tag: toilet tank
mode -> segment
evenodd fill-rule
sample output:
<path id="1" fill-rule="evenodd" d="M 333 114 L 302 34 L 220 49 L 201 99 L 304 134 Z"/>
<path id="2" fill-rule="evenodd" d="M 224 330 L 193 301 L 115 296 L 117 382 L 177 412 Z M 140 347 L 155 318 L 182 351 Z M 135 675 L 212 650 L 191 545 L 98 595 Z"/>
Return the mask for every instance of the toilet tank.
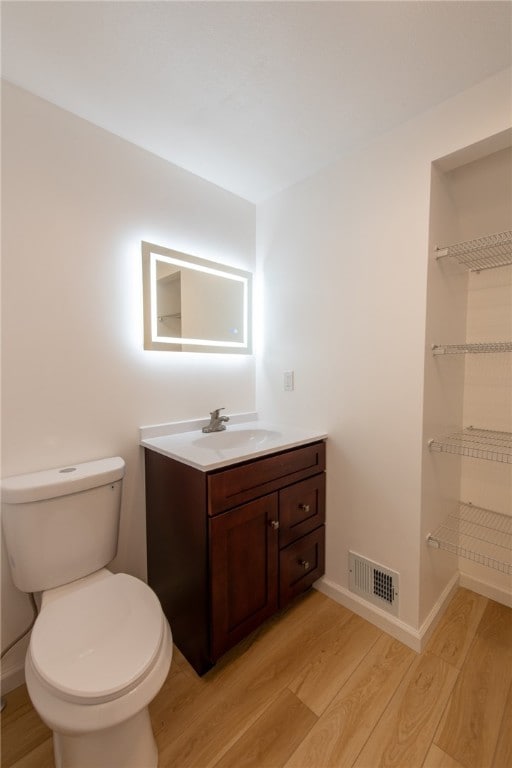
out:
<path id="1" fill-rule="evenodd" d="M 1 481 L 2 523 L 7 552 L 14 583 L 21 590 L 27 592 L 41 591 L 65 584 L 92 573 L 108 564 L 116 556 L 120 513 L 121 487 L 125 464 L 122 458 L 114 457 L 33 473 L 5 478 Z"/>

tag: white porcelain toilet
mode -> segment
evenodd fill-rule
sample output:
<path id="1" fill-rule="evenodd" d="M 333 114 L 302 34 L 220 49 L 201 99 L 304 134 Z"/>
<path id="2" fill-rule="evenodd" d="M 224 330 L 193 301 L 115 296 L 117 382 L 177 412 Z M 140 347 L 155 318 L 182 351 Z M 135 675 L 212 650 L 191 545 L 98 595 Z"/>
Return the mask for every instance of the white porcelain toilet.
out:
<path id="1" fill-rule="evenodd" d="M 53 731 L 56 768 L 156 768 L 158 755 L 147 708 L 166 679 L 172 658 L 172 638 L 170 629 L 155 593 L 142 581 L 126 574 L 115 574 L 104 568 L 116 555 L 120 512 L 121 486 L 125 466 L 122 458 L 116 457 L 2 479 L 2 519 L 8 556 L 15 585 L 24 592 L 41 592 L 41 609 L 33 628 L 25 665 L 26 682 L 30 697 L 41 718 Z"/>

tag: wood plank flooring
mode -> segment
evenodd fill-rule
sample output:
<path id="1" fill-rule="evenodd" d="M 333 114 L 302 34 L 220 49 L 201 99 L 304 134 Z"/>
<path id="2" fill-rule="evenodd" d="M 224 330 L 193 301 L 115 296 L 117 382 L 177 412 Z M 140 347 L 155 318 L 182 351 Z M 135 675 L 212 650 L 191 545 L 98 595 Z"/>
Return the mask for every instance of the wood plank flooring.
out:
<path id="1" fill-rule="evenodd" d="M 176 648 L 168 679 L 150 708 L 162 768 L 512 768 L 512 610 L 464 589 L 458 589 L 423 654 L 418 654 L 320 593 L 311 590 L 229 652 L 205 677 L 199 678 Z M 52 737 L 33 709 L 23 685 L 6 696 L 7 706 L 2 715 L 2 768 L 53 768 Z"/>

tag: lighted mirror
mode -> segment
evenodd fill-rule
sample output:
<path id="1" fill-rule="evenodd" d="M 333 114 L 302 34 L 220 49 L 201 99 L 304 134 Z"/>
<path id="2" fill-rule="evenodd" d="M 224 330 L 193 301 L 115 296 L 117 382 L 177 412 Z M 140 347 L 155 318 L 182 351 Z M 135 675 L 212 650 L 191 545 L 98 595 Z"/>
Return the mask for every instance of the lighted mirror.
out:
<path id="1" fill-rule="evenodd" d="M 144 349 L 197 352 L 213 352 L 247 354 L 251 353 L 251 274 L 247 272 L 142 241 L 144 320 Z"/>

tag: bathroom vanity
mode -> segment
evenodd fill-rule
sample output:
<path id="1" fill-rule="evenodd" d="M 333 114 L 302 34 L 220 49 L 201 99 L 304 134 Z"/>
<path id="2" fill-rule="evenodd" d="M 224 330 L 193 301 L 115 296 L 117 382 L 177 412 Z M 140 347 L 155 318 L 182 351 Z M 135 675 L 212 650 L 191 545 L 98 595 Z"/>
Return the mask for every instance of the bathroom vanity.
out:
<path id="1" fill-rule="evenodd" d="M 141 440 L 145 448 L 148 581 L 160 599 L 165 613 L 170 622 L 175 643 L 199 674 L 203 674 L 230 648 L 297 595 L 307 589 L 324 573 L 325 533 L 325 436 L 303 436 L 300 445 L 277 429 L 248 428 L 244 425 L 237 425 L 227 432 L 195 439 L 191 433 L 174 439 L 174 445 L 181 443 L 183 450 L 168 449 L 174 438 Z M 199 460 L 183 447 L 194 441 L 209 452 L 211 458 Z"/>

